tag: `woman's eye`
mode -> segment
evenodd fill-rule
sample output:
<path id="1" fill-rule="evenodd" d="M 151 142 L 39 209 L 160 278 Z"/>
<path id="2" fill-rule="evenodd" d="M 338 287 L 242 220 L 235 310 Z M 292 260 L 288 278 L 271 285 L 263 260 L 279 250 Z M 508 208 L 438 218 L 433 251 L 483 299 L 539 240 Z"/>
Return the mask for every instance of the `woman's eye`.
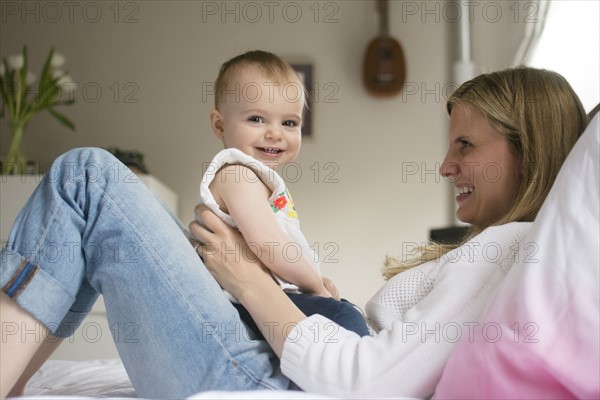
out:
<path id="1" fill-rule="evenodd" d="M 462 140 L 459 140 L 459 142 L 461 146 L 461 148 L 464 148 L 472 146 L 470 145 L 472 144 L 468 141 L 464 139 L 460 139 Z"/>

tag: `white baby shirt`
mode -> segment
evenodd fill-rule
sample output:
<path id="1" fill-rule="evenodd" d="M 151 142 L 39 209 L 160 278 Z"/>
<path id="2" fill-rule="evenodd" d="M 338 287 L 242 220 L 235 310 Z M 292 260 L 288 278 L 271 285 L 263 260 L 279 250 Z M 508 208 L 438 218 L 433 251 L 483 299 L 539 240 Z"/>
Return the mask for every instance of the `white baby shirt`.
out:
<path id="1" fill-rule="evenodd" d="M 268 200 L 279 224 L 286 233 L 292 242 L 297 244 L 296 248 L 286 251 L 285 247 L 291 244 L 283 244 L 274 250 L 281 251 L 293 258 L 303 255 L 312 263 L 318 272 L 320 268 L 317 255 L 312 249 L 300 229 L 298 217 L 293 201 L 283 180 L 277 172 L 260 161 L 234 148 L 229 148 L 221 151 L 215 156 L 207 168 L 200 184 L 200 194 L 199 203 L 205 205 L 228 225 L 237 229 L 237 225 L 231 216 L 221 210 L 210 191 L 209 186 L 218 171 L 224 166 L 230 164 L 241 164 L 250 168 L 271 191 L 271 195 Z M 287 292 L 300 293 L 298 286 L 290 283 L 279 277 L 275 276 L 281 288 Z M 241 176 L 240 179 L 257 179 L 252 174 L 248 176 Z M 235 301 L 232 296 L 228 294 L 231 300 Z M 298 254 L 298 248 L 302 251 Z"/>

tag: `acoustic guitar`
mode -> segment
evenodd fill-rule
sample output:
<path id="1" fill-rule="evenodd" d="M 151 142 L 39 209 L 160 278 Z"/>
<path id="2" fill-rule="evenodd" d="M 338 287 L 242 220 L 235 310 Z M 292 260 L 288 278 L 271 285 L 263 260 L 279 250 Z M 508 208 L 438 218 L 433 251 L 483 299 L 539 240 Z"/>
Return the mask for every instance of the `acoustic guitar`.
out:
<path id="1" fill-rule="evenodd" d="M 402 90 L 405 78 L 405 66 L 403 52 L 399 42 L 389 35 L 389 27 L 388 4 L 388 0 L 377 0 L 377 6 L 379 17 L 379 25 L 380 31 L 379 36 L 370 41 L 366 53 L 363 66 L 363 82 L 368 92 L 375 97 L 391 97 L 399 94 Z"/>

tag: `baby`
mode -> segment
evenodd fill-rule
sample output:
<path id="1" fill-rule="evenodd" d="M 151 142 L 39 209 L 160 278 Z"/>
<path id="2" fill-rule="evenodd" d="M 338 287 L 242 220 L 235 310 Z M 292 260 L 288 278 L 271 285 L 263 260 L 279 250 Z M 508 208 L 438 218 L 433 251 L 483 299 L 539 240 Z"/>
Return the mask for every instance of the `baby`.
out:
<path id="1" fill-rule="evenodd" d="M 251 250 L 271 272 L 282 288 L 296 305 L 307 315 L 318 314 L 324 315 L 338 324 L 363 336 L 369 332 L 361 312 L 346 300 L 335 300 L 324 286 L 316 256 L 301 231 L 292 199 L 283 180 L 275 170 L 294 161 L 300 150 L 302 118 L 305 105 L 305 93 L 303 85 L 291 66 L 274 54 L 262 51 L 251 51 L 238 56 L 223 64 L 215 84 L 215 109 L 210 112 L 211 127 L 215 135 L 223 142 L 225 149 L 217 154 L 207 169 L 200 185 L 200 201 L 227 223 L 241 232 Z M 245 309 L 230 296 L 245 323 L 261 338 L 261 334 Z"/>

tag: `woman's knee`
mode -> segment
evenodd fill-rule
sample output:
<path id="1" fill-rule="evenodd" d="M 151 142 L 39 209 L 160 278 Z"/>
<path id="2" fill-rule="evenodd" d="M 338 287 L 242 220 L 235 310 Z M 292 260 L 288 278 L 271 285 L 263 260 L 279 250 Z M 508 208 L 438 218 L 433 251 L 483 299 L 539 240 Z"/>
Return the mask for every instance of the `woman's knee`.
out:
<path id="1" fill-rule="evenodd" d="M 110 153 L 103 149 L 95 147 L 84 147 L 82 148 L 74 148 L 64 153 L 55 160 L 52 164 L 46 175 L 51 179 L 57 181 L 74 179 L 79 176 L 84 175 L 89 179 L 95 180 L 107 175 L 116 176 L 123 169 L 127 168 Z"/>
<path id="2" fill-rule="evenodd" d="M 67 151 L 61 155 L 55 160 L 54 164 L 69 165 L 84 165 L 92 163 L 100 165 L 110 164 L 118 161 L 114 156 L 107 151 L 103 149 L 95 147 L 84 147 L 80 148 L 75 148 Z"/>

